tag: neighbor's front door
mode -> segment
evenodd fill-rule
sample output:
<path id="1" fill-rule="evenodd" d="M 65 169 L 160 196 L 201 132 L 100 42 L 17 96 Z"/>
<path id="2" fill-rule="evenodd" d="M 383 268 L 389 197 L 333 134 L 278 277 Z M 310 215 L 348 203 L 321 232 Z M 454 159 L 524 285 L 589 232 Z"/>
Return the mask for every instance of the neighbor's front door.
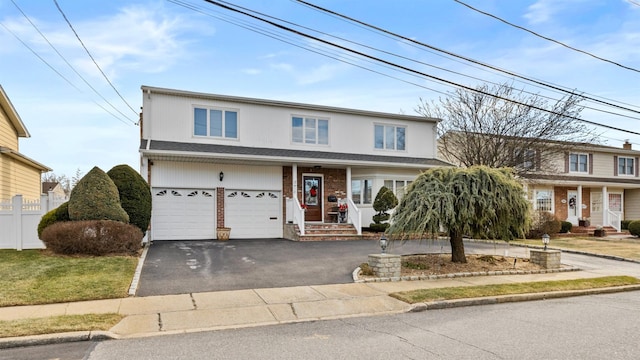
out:
<path id="1" fill-rule="evenodd" d="M 572 223 L 574 225 L 578 225 L 578 206 L 581 206 L 578 203 L 578 196 L 577 191 L 573 191 L 569 190 L 568 193 L 567 209 L 568 211 L 567 221 Z"/>
<path id="2" fill-rule="evenodd" d="M 316 176 L 303 176 L 303 197 L 304 205 L 306 205 L 305 221 L 322 221 L 322 195 L 321 191 L 322 187 L 322 177 Z"/>

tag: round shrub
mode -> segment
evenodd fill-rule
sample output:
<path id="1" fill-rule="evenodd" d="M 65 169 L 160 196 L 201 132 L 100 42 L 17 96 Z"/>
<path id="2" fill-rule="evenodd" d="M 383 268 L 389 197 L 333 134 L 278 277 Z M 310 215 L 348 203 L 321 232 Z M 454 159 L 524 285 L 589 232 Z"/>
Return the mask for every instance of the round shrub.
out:
<path id="1" fill-rule="evenodd" d="M 561 224 L 560 234 L 561 233 L 568 233 L 571 231 L 573 224 L 570 222 L 566 221 L 562 221 Z"/>
<path id="2" fill-rule="evenodd" d="M 144 233 L 147 231 L 151 217 L 152 200 L 149 185 L 139 173 L 129 166 L 124 165 L 117 165 L 107 172 L 107 174 L 115 184 L 119 193 L 121 206 L 125 210 L 129 217 L 129 223 L 138 227 Z"/>
<path id="3" fill-rule="evenodd" d="M 97 256 L 112 254 L 119 254 L 136 255 L 142 246 L 142 232 L 135 226 L 118 221 L 104 220 L 85 220 L 83 221 L 75 221 L 59 222 L 45 228 L 42 234 L 42 240 L 48 249 L 58 254 L 71 255 L 77 254 Z"/>
<path id="4" fill-rule="evenodd" d="M 111 178 L 98 167 L 95 167 L 79 181 L 71 192 L 68 209 L 70 220 L 111 220 L 129 223 L 129 217 L 121 205 L 118 190 Z"/>
<path id="5" fill-rule="evenodd" d="M 532 223 L 531 227 L 526 237 L 530 239 L 540 238 L 545 233 L 552 236 L 560 232 L 561 228 L 561 221 L 557 220 L 553 214 L 549 212 L 543 211 L 538 211 L 533 214 Z"/>
<path id="6" fill-rule="evenodd" d="M 41 238 L 42 232 L 45 228 L 57 222 L 65 221 L 69 221 L 68 208 L 68 202 L 65 202 L 56 208 L 46 213 L 41 219 L 38 225 L 37 231 L 38 233 L 38 237 Z"/>
<path id="7" fill-rule="evenodd" d="M 637 220 L 630 222 L 628 226 L 628 229 L 631 235 L 638 236 L 640 236 L 640 220 Z"/>

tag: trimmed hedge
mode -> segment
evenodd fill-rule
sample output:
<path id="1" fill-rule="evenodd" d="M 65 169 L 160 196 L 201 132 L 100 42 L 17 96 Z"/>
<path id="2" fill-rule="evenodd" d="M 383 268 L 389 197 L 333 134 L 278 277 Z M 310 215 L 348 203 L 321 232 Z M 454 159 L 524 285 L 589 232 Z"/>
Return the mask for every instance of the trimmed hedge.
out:
<path id="1" fill-rule="evenodd" d="M 55 223 L 65 221 L 70 221 L 68 210 L 68 202 L 65 202 L 56 208 L 46 213 L 41 219 L 38 225 L 37 232 L 40 239 L 42 238 L 42 231 L 47 227 Z"/>
<path id="2" fill-rule="evenodd" d="M 545 211 L 536 211 L 533 215 L 532 224 L 530 229 L 526 237 L 530 239 L 539 238 L 545 233 L 552 236 L 560 232 L 561 228 L 561 221 L 557 220 L 553 214 L 549 212 Z"/>
<path id="3" fill-rule="evenodd" d="M 129 223 L 138 227 L 144 233 L 147 231 L 151 217 L 151 208 L 152 204 L 151 193 L 149 186 L 142 176 L 130 166 L 124 165 L 117 165 L 107 172 L 107 174 L 117 187 L 119 194 L 121 206 L 125 210 L 129 217 Z"/>
<path id="4" fill-rule="evenodd" d="M 621 220 L 621 230 L 628 230 L 628 228 L 629 224 L 634 220 Z"/>
<path id="5" fill-rule="evenodd" d="M 70 220 L 110 220 L 119 221 L 125 223 L 129 223 L 129 217 L 125 210 L 121 207 L 118 190 L 111 178 L 98 167 L 95 167 L 79 181 L 71 192 L 68 209 Z"/>
<path id="6" fill-rule="evenodd" d="M 628 229 L 631 235 L 638 236 L 640 236 L 640 220 L 634 220 L 636 221 L 631 221 L 628 226 Z"/>
<path id="7" fill-rule="evenodd" d="M 562 221 L 561 224 L 560 233 L 568 233 L 571 231 L 572 227 L 573 226 L 571 222 L 566 221 Z"/>
<path id="8" fill-rule="evenodd" d="M 59 222 L 45 228 L 42 234 L 42 240 L 48 249 L 58 254 L 71 255 L 78 254 L 98 256 L 114 254 L 136 255 L 142 247 L 142 232 L 135 226 L 117 221 L 105 220 L 87 220 L 83 221 L 75 221 Z"/>

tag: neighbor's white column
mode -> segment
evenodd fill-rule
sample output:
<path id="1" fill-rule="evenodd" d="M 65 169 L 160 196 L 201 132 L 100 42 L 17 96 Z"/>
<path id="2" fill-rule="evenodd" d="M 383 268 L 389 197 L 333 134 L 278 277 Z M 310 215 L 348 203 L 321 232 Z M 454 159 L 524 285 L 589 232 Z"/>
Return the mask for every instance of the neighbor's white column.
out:
<path id="1" fill-rule="evenodd" d="M 298 178 L 297 172 L 298 174 L 297 164 L 293 164 L 292 167 L 292 198 L 297 199 L 297 176 Z"/>
<path id="2" fill-rule="evenodd" d="M 576 205 L 578 208 L 577 215 L 578 219 L 581 219 L 582 217 L 582 208 L 583 210 L 582 203 L 582 186 L 580 185 L 578 185 L 577 190 L 577 198 Z"/>
<path id="3" fill-rule="evenodd" d="M 609 202 L 607 188 L 606 186 L 603 186 L 602 191 L 602 197 L 603 195 L 602 202 L 603 222 L 602 226 L 605 226 L 609 224 L 609 217 L 608 213 L 609 207 Z"/>

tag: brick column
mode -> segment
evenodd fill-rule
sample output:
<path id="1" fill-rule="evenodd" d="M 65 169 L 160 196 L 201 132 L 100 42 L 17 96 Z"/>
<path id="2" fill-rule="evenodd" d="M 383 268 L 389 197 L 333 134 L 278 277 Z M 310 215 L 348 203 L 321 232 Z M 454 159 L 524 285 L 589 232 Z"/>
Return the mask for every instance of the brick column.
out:
<path id="1" fill-rule="evenodd" d="M 219 186 L 216 190 L 216 225 L 218 228 L 225 227 L 224 216 L 224 188 Z"/>
<path id="2" fill-rule="evenodd" d="M 401 275 L 401 255 L 383 254 L 369 254 L 368 257 L 368 264 L 372 269 L 375 275 L 379 277 L 390 278 L 395 278 L 399 279 Z"/>
<path id="3" fill-rule="evenodd" d="M 541 266 L 545 269 L 556 269 L 560 268 L 561 254 L 560 250 L 544 250 L 530 249 L 530 261 Z"/>

